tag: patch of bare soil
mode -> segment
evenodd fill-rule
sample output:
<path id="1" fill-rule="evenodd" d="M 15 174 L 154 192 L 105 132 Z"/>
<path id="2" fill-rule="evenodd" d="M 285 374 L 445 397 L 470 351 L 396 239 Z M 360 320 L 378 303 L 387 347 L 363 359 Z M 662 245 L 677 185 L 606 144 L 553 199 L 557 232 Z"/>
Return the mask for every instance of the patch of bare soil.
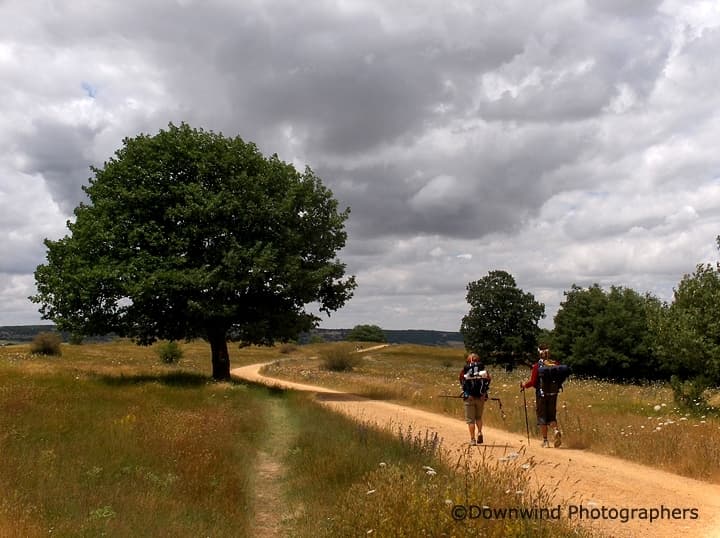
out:
<path id="1" fill-rule="evenodd" d="M 533 464 L 536 486 L 554 490 L 557 501 L 569 503 L 561 515 L 572 523 L 581 525 L 612 537 L 671 537 L 684 536 L 708 538 L 720 537 L 720 486 L 706 483 L 615 458 L 563 447 L 542 449 L 537 438 L 530 441 L 517 434 L 485 427 L 483 433 L 488 446 L 473 447 L 479 456 L 502 457 L 507 455 L 507 444 L 522 458 Z M 240 379 L 322 394 L 320 401 L 329 407 L 350 416 L 383 424 L 390 423 L 413 427 L 415 431 L 429 430 L 440 435 L 446 448 L 460 450 L 467 449 L 467 426 L 460 420 L 404 406 L 357 397 L 343 397 L 344 393 L 326 388 L 269 378 L 258 373 L 263 364 L 256 364 L 232 370 L 232 375 Z"/>

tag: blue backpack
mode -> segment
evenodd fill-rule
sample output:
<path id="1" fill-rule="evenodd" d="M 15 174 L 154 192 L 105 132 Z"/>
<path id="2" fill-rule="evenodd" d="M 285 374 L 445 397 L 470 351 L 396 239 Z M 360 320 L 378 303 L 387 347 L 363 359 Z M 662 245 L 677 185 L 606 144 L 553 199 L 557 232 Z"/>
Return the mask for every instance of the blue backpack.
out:
<path id="1" fill-rule="evenodd" d="M 487 374 L 484 367 L 479 364 L 470 364 L 464 371 L 462 384 L 463 394 L 464 397 L 470 396 L 477 397 L 488 394 L 490 383 L 490 379 L 487 378 Z"/>
<path id="2" fill-rule="evenodd" d="M 562 385 L 571 374 L 571 368 L 567 365 L 558 363 L 551 360 L 540 361 L 538 369 L 538 386 L 541 396 L 557 395 L 562 389 Z"/>

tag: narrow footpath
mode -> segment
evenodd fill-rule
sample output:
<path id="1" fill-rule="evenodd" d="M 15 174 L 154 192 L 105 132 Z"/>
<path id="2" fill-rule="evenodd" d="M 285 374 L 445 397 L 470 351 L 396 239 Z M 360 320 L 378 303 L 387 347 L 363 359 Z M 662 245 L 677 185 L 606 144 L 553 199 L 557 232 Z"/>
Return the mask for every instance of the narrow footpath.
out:
<path id="1" fill-rule="evenodd" d="M 289 447 L 291 440 L 291 436 L 286 427 L 288 423 L 287 416 L 288 412 L 283 399 L 268 398 L 269 411 L 267 436 L 258 455 L 254 480 L 254 498 L 253 509 L 254 519 L 251 527 L 256 536 L 271 538 L 278 538 L 286 535 L 283 531 L 283 522 L 281 518 L 284 511 L 277 508 L 285 505 L 284 498 L 284 476 L 281 461 Z"/>
<path id="2" fill-rule="evenodd" d="M 683 536 L 698 538 L 720 538 L 720 486 L 680 476 L 616 458 L 568 448 L 542 449 L 534 439 L 530 444 L 520 435 L 501 430 L 484 427 L 486 443 L 511 446 L 519 458 L 532 462 L 538 487 L 553 487 L 558 501 L 567 502 L 570 507 L 587 510 L 585 518 L 563 514 L 573 524 L 579 524 L 617 538 L 642 536 L 664 538 Z M 382 424 L 410 425 L 418 431 L 426 429 L 438 433 L 447 449 L 460 449 L 467 444 L 467 428 L 461 420 L 404 406 L 347 395 L 339 391 L 266 377 L 258 372 L 266 363 L 237 368 L 231 372 L 235 378 L 280 387 L 317 393 L 319 401 L 333 409 L 355 418 Z M 479 446 L 477 450 L 479 455 L 502 457 L 506 449 Z M 652 510 L 659 515 L 653 521 L 639 515 L 638 510 Z"/>

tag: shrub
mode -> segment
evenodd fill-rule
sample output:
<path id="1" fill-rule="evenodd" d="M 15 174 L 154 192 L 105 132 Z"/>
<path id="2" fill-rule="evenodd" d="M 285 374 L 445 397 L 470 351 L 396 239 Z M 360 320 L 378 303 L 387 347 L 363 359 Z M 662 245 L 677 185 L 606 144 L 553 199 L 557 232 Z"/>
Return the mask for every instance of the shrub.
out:
<path id="1" fill-rule="evenodd" d="M 376 325 L 356 325 L 347 336 L 346 340 L 350 341 L 369 342 L 375 342 L 384 343 L 388 341 L 382 329 Z"/>
<path id="2" fill-rule="evenodd" d="M 32 341 L 30 347 L 31 352 L 35 354 L 40 354 L 52 356 L 61 356 L 61 347 L 62 339 L 59 334 L 52 332 L 41 332 L 36 335 Z"/>
<path id="3" fill-rule="evenodd" d="M 298 349 L 296 344 L 292 343 L 285 343 L 280 345 L 278 351 L 282 354 L 289 354 L 297 350 Z"/>
<path id="4" fill-rule="evenodd" d="M 320 353 L 323 369 L 336 372 L 351 371 L 354 367 L 358 365 L 360 361 L 360 357 L 349 348 L 345 346 L 333 346 L 332 348 L 324 350 Z"/>
<path id="5" fill-rule="evenodd" d="M 82 334 L 76 333 L 72 333 L 69 338 L 68 342 L 72 345 L 82 345 L 83 341 L 84 341 L 84 337 Z"/>
<path id="6" fill-rule="evenodd" d="M 163 363 L 170 364 L 175 364 L 182 358 L 183 354 L 182 350 L 177 342 L 173 341 L 169 341 L 159 345 L 157 349 L 158 355 Z"/>

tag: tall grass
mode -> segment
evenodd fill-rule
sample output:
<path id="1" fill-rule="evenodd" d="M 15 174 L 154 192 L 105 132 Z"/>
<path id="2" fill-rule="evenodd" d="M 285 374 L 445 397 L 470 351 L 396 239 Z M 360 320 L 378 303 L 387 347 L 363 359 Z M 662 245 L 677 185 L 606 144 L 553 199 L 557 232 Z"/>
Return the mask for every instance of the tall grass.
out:
<path id="1" fill-rule="evenodd" d="M 451 512 L 456 505 L 523 508 L 556 506 L 560 503 L 550 489 L 533 489 L 528 482 L 531 465 L 517 465 L 514 455 L 500 460 L 480 460 L 464 451 L 451 455 L 444 452 L 440 440 L 432 434 L 389 426 L 381 428 L 357 422 L 320 408 L 305 398 L 295 396 L 292 401 L 298 434 L 289 448 L 285 460 L 289 498 L 285 510 L 291 517 L 292 535 L 300 537 L 375 536 L 494 536 L 513 537 L 536 536 L 543 537 L 584 536 L 583 531 L 570 529 L 566 520 L 557 521 L 507 518 L 455 520 Z M 451 459 L 456 465 L 447 464 Z"/>
<path id="2" fill-rule="evenodd" d="M 4 466 L 0 475 L 0 536 L 251 536 L 252 464 L 257 451 L 256 439 L 265 422 L 262 396 L 240 385 L 207 383 L 207 378 L 188 371 L 178 374 L 159 367 L 150 350 L 147 364 L 132 354 L 139 350 L 127 344 L 102 345 L 102 357 L 90 358 L 101 349 L 91 345 L 75 346 L 61 359 L 45 359 L 30 355 L 20 347 L 5 348 L 0 356 L 0 452 Z M 107 365 L 117 361 L 115 374 Z"/>
<path id="3" fill-rule="evenodd" d="M 623 458 L 688 476 L 720 483 L 720 420 L 708 410 L 704 415 L 702 409 L 692 413 L 675 405 L 670 384 L 623 385 L 597 379 L 570 378 L 558 399 L 558 418 L 564 433 L 563 444 L 570 448 L 590 450 Z M 461 419 L 463 415 L 461 400 L 441 397 L 456 395 L 460 392 L 457 376 L 464 363 L 462 350 L 405 345 L 370 351 L 352 372 L 337 373 L 325 371 L 312 359 L 300 357 L 267 368 L 267 374 L 323 385 L 373 398 L 388 400 L 437 412 Z M 519 383 L 529 378 L 529 368 L 522 367 L 510 372 L 490 367 L 492 375 L 491 396 L 500 398 L 503 405 L 504 418 L 496 401 L 487 402 L 483 419 L 486 425 L 524 434 L 526 426 L 523 395 L 519 390 Z M 525 392 L 531 434 L 535 434 L 534 391 Z"/>

